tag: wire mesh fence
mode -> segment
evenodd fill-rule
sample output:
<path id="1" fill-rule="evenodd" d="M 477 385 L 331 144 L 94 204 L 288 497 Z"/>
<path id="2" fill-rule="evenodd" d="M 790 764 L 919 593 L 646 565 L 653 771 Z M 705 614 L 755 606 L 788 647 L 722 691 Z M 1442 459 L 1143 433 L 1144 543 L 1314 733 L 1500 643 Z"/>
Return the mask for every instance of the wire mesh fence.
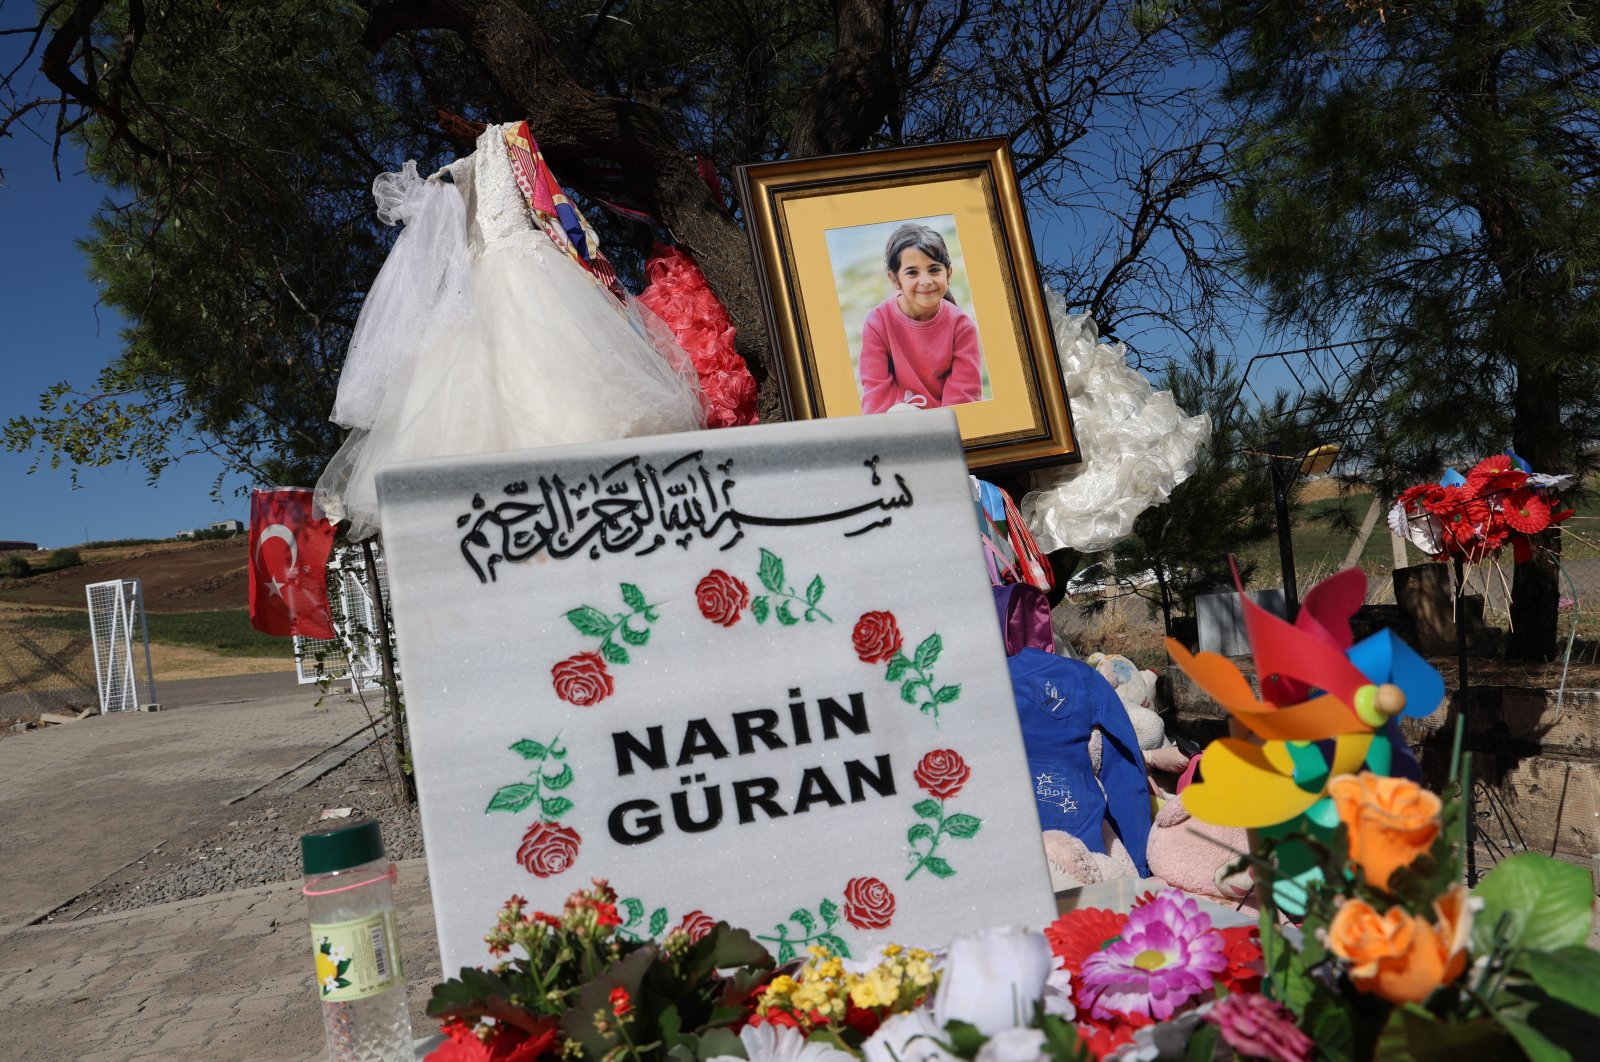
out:
<path id="1" fill-rule="evenodd" d="M 80 630 L 66 630 L 29 623 L 26 611 L 0 615 L 0 720 L 11 721 L 36 720 L 42 712 L 74 713 L 98 705 L 89 624 L 86 615 Z"/>

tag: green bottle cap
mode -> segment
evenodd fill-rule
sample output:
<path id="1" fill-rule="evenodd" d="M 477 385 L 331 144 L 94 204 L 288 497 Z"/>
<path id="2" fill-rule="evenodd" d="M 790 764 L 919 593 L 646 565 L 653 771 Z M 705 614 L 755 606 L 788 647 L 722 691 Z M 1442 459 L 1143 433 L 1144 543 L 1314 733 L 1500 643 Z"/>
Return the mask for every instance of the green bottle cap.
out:
<path id="1" fill-rule="evenodd" d="M 374 820 L 363 820 L 353 823 L 343 823 L 304 834 L 300 837 L 304 875 L 311 875 L 338 872 L 383 858 L 384 850 L 378 823 Z"/>

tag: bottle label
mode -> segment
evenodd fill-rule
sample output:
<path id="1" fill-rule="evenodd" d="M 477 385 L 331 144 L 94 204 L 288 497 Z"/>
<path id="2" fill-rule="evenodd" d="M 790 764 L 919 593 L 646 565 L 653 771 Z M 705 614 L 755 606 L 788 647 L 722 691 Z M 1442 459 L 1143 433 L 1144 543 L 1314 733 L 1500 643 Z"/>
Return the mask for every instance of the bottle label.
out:
<path id="1" fill-rule="evenodd" d="M 349 1002 L 373 997 L 401 982 L 402 974 L 394 914 L 391 908 L 358 919 L 332 923 L 314 923 L 310 926 L 319 996 L 323 1002 Z"/>

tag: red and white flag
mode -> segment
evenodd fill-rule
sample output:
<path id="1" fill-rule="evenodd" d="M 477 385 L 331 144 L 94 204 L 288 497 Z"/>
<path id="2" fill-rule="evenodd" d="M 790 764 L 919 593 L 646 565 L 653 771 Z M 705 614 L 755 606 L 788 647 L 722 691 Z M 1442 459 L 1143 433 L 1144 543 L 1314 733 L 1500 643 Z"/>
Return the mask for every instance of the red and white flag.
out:
<path id="1" fill-rule="evenodd" d="M 252 627 L 268 635 L 331 639 L 336 637 L 327 597 L 326 567 L 336 528 L 325 519 L 313 517 L 313 491 L 302 488 L 280 488 L 252 492 L 249 538 L 249 610 Z"/>

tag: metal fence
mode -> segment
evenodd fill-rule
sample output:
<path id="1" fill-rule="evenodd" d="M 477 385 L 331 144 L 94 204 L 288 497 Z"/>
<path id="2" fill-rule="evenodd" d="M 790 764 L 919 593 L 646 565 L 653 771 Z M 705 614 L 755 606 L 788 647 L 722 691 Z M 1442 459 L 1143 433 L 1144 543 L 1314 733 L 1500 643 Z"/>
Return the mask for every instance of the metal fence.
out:
<path id="1" fill-rule="evenodd" d="M 84 621 L 80 630 L 56 629 L 26 622 L 26 613 L 0 619 L 0 720 L 36 719 L 43 712 L 72 714 L 98 704 L 93 671 L 92 646 L 88 623 Z"/>
<path id="2" fill-rule="evenodd" d="M 131 711 L 156 700 L 140 579 L 88 583 L 86 592 L 100 712 Z M 142 684 L 139 676 L 141 655 L 144 675 Z"/>
<path id="3" fill-rule="evenodd" d="M 381 682 L 381 660 L 377 627 L 377 611 L 360 547 L 346 547 L 336 551 L 330 559 L 327 572 L 329 602 L 337 637 L 333 639 L 310 639 L 297 636 L 293 639 L 299 683 L 350 681 L 352 691 L 378 688 Z M 387 601 L 388 589 L 384 559 L 374 548 L 380 591 Z"/>

